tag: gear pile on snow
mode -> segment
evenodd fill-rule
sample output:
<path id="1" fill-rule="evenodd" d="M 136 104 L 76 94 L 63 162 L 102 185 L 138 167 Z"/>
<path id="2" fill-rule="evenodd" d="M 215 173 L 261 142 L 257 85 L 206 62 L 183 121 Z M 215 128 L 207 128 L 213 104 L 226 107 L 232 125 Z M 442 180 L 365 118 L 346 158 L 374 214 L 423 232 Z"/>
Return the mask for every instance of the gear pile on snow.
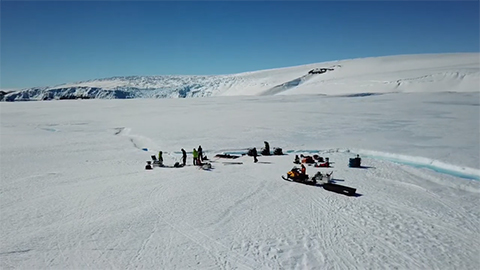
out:
<path id="1" fill-rule="evenodd" d="M 362 167 L 361 166 L 361 159 L 358 154 L 355 158 L 350 158 L 349 161 L 349 167 L 358 168 Z"/>
<path id="2" fill-rule="evenodd" d="M 181 168 L 185 166 L 179 162 L 175 162 L 173 166 L 168 166 L 164 164 L 163 163 L 163 157 L 161 162 L 155 155 L 151 155 L 151 161 L 147 161 L 147 165 L 145 167 L 146 170 L 150 170 L 154 168 L 154 167 L 171 168 Z M 203 162 L 195 165 L 204 170 L 210 170 L 213 168 L 212 167 L 211 163 L 207 162 Z M 205 155 L 204 158 L 205 160 L 209 160 L 208 159 Z"/>

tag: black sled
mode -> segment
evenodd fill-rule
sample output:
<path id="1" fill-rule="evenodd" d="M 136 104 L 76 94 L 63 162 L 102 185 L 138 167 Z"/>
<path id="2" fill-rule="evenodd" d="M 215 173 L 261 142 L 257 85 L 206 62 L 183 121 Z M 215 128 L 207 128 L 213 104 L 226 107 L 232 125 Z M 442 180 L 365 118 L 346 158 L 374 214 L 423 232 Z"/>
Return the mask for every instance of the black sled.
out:
<path id="1" fill-rule="evenodd" d="M 337 193 L 346 195 L 351 196 L 355 196 L 356 194 L 356 188 L 349 187 L 332 183 L 326 183 L 322 185 L 325 190 L 331 191 Z"/>

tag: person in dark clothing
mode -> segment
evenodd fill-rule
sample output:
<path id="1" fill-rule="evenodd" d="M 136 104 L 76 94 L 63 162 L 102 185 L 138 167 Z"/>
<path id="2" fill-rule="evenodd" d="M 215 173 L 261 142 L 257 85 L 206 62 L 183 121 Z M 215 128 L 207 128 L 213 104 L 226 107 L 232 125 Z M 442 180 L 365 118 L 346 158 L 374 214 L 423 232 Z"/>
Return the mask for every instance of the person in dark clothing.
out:
<path id="1" fill-rule="evenodd" d="M 186 164 L 187 155 L 185 150 L 183 148 L 181 149 L 182 153 L 182 163 L 184 167 Z"/>
<path id="2" fill-rule="evenodd" d="M 198 150 L 198 159 L 200 162 L 200 164 L 202 160 L 203 162 L 203 151 L 201 145 L 199 145 Z"/>
<path id="3" fill-rule="evenodd" d="M 151 161 L 147 161 L 147 165 L 145 167 L 146 170 L 152 170 L 153 169 L 151 163 Z"/>
<path id="4" fill-rule="evenodd" d="M 270 150 L 269 143 L 266 141 L 264 141 L 265 146 L 262 152 L 263 155 L 270 155 Z"/>
<path id="5" fill-rule="evenodd" d="M 163 166 L 163 155 L 162 151 L 159 151 L 158 158 L 158 162 L 160 166 Z"/>
<path id="6" fill-rule="evenodd" d="M 254 163 L 257 163 L 258 162 L 257 155 L 258 155 L 257 152 L 256 148 L 253 148 L 252 150 L 252 154 L 254 159 Z"/>

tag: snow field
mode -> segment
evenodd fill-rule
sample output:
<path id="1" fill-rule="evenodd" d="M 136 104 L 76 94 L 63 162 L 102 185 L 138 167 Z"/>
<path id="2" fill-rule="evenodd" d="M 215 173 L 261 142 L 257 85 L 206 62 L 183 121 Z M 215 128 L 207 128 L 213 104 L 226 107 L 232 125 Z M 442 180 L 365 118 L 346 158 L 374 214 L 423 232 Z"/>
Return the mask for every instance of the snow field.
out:
<path id="1" fill-rule="evenodd" d="M 132 269 L 136 268 L 155 269 L 352 269 L 475 269 L 479 262 L 478 196 L 480 183 L 429 169 L 400 164 L 366 155 L 385 153 L 411 161 L 434 160 L 455 168 L 463 168 L 474 174 L 480 169 L 477 139 L 471 134 L 478 134 L 478 93 L 411 93 L 356 97 L 287 96 L 269 97 L 225 97 L 173 100 L 89 100 L 15 103 L 2 103 L 0 153 L 1 176 L 0 197 L 1 221 L 0 268 L 5 269 Z M 319 154 L 335 162 L 333 169 L 306 168 L 310 176 L 318 170 L 333 171 L 337 183 L 357 188 L 358 197 L 350 197 L 326 191 L 322 188 L 283 181 L 280 177 L 293 167 L 294 152 L 307 154 L 319 150 Z M 196 167 L 144 169 L 145 161 L 162 149 L 167 166 L 179 160 L 181 147 L 189 152 L 200 144 L 214 165 L 211 171 L 200 170 Z M 244 151 L 253 146 L 260 150 L 264 140 L 270 141 L 270 148 L 281 147 L 289 155 L 261 157 L 256 165 L 248 156 L 224 162 L 240 162 L 244 164 L 225 164 L 214 158 L 215 153 Z M 354 157 L 356 151 L 360 153 L 364 169 L 348 168 L 348 158 Z M 187 162 L 191 164 L 190 152 Z"/>

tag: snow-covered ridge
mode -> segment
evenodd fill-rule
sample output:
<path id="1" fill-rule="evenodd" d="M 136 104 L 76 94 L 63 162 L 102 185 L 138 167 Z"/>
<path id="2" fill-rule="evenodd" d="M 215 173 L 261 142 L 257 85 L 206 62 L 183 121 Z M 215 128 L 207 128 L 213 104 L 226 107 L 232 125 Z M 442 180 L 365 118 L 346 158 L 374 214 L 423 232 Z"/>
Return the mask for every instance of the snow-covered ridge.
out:
<path id="1" fill-rule="evenodd" d="M 282 95 L 305 94 L 342 95 L 353 95 L 365 93 L 420 92 L 472 92 L 479 91 L 480 79 L 480 53 L 457 53 L 449 54 L 401 55 L 397 56 L 363 58 L 311 64 L 291 67 L 224 75 L 200 76 L 134 76 L 105 78 L 60 85 L 52 87 L 37 87 L 6 93 L 0 93 L 0 101 L 18 101 L 87 98 L 121 99 L 132 98 L 173 98 L 202 97 L 220 95 L 230 96 L 247 95 Z"/>

